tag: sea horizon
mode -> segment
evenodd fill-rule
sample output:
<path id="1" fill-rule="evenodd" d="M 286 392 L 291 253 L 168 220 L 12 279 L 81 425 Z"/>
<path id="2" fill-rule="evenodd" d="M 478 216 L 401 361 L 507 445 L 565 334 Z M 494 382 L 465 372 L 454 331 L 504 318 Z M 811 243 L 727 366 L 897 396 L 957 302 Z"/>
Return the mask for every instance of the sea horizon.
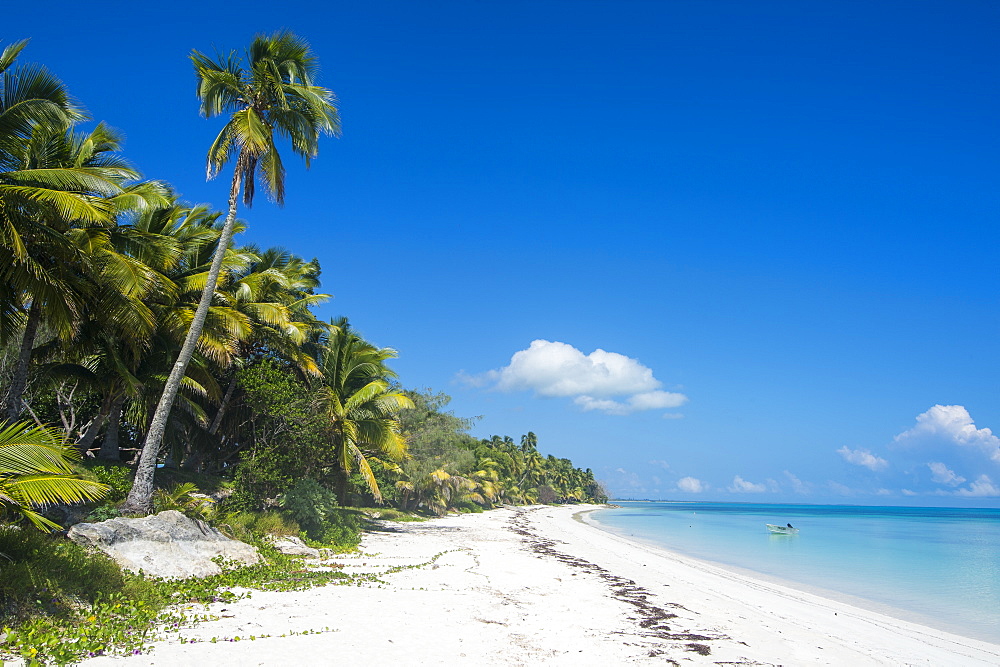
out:
<path id="1" fill-rule="evenodd" d="M 696 504 L 707 503 L 725 505 L 756 505 L 760 506 L 779 505 L 806 507 L 842 507 L 926 509 L 931 510 L 947 510 L 951 509 L 970 510 L 1000 511 L 1000 506 L 993 507 L 954 505 L 934 505 L 882 504 L 876 505 L 861 503 L 851 503 L 843 502 L 833 503 L 771 502 L 733 501 L 714 500 L 710 501 L 686 499 L 619 498 L 618 498 L 609 498 L 608 504 L 614 504 L 620 502 L 636 503 L 641 502 L 679 504 Z"/>
<path id="2" fill-rule="evenodd" d="M 629 539 L 746 574 L 902 619 L 993 643 L 1000 641 L 1000 509 L 980 508 L 713 502 L 656 500 L 642 501 L 615 499 L 621 506 L 598 510 L 590 515 L 597 526 Z M 769 535 L 764 525 L 793 523 L 800 531 L 798 535 Z"/>

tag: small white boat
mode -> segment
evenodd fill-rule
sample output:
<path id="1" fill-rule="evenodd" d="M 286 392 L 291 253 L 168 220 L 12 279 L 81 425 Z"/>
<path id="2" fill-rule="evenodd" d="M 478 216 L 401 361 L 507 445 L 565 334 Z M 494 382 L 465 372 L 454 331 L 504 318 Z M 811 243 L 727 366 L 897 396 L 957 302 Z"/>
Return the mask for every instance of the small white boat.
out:
<path id="1" fill-rule="evenodd" d="M 791 535 L 798 534 L 799 530 L 790 525 L 784 526 L 769 524 L 765 524 L 769 532 L 772 534 Z"/>

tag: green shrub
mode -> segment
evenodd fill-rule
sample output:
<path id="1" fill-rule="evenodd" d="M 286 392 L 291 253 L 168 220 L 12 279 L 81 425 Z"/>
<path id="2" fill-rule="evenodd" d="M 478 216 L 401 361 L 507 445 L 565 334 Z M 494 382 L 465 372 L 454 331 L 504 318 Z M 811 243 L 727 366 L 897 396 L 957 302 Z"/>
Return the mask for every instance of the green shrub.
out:
<path id="1" fill-rule="evenodd" d="M 92 603 L 100 598 L 127 590 L 132 594 L 144 598 L 154 594 L 151 588 L 141 580 L 124 574 L 110 558 L 102 554 L 89 552 L 82 547 L 64 539 L 34 531 L 0 526 L 0 553 L 6 557 L 0 558 L 0 626 L 5 626 L 29 617 L 40 616 L 64 617 L 71 614 L 80 602 Z"/>
<path id="2" fill-rule="evenodd" d="M 88 512 L 84 518 L 84 522 L 96 523 L 120 517 L 120 513 L 114 504 L 102 503 Z"/>
<path id="3" fill-rule="evenodd" d="M 276 511 L 271 511 L 257 514 L 253 525 L 255 532 L 261 535 L 274 535 L 297 536 L 301 531 L 301 527 L 295 520 Z"/>
<path id="4" fill-rule="evenodd" d="M 426 521 L 426 519 L 407 512 L 392 508 L 367 508 L 364 510 L 365 514 L 375 519 L 399 522 L 419 522 Z"/>
<path id="5" fill-rule="evenodd" d="M 106 501 L 116 503 L 125 499 L 132 487 L 134 472 L 133 468 L 123 464 L 103 463 L 95 463 L 87 466 L 97 480 L 112 487 Z"/>
<path id="6" fill-rule="evenodd" d="M 280 500 L 283 508 L 295 519 L 310 538 L 316 540 L 321 539 L 327 527 L 327 519 L 337 507 L 336 495 L 312 479 L 304 479 L 297 482 Z"/>
<path id="7" fill-rule="evenodd" d="M 452 509 L 461 513 L 482 513 L 485 509 L 480 505 L 470 501 L 461 501 L 454 504 L 451 509 Z"/>
<path id="8" fill-rule="evenodd" d="M 299 524 L 289 517 L 274 510 L 262 513 L 252 512 L 231 512 L 221 517 L 217 522 L 220 529 L 231 538 L 247 541 L 259 542 L 266 535 L 289 535 L 298 536 L 301 531 Z"/>
<path id="9" fill-rule="evenodd" d="M 198 489 L 194 483 L 189 482 L 175 484 L 169 491 L 162 489 L 157 489 L 154 493 L 153 497 L 155 512 L 161 512 L 167 510 L 176 510 L 192 518 L 208 521 L 215 517 L 215 504 L 213 500 L 198 493 Z"/>
<path id="10" fill-rule="evenodd" d="M 327 514 L 323 522 L 322 528 L 318 535 L 313 539 L 322 546 L 340 552 L 354 550 L 360 543 L 362 530 L 367 520 L 366 515 L 360 511 L 348 509 L 331 509 Z"/>

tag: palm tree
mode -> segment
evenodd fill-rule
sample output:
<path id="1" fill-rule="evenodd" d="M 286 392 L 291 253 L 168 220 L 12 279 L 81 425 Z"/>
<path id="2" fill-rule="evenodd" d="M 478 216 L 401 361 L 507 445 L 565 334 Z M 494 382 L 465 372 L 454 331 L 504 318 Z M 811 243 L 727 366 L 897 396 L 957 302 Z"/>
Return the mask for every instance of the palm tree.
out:
<path id="1" fill-rule="evenodd" d="M 0 271 L 6 278 L 5 311 L 19 314 L 24 326 L 17 362 L 5 400 L 5 417 L 11 421 L 19 415 L 38 326 L 45 322 L 66 340 L 76 332 L 88 293 L 104 300 L 104 317 L 112 314 L 130 327 L 145 327 L 139 295 L 151 276 L 144 266 L 113 251 L 107 239 L 119 216 L 165 203 L 163 186 L 157 182 L 137 183 L 139 174 L 116 153 L 121 147 L 121 135 L 101 123 L 90 133 L 77 133 L 62 124 L 35 125 L 24 142 L 7 143 L 3 161 L 14 169 L 0 173 L 0 218 L 6 219 L 9 233 L 0 242 L 9 251 L 0 262 Z M 93 276 L 101 274 L 104 287 L 98 290 Z M 133 303 L 111 305 L 121 296 Z"/>
<path id="2" fill-rule="evenodd" d="M 100 409 L 83 429 L 79 445 L 84 450 L 92 445 L 105 422 L 109 425 L 98 458 L 119 460 L 118 432 L 123 412 L 129 402 L 130 422 L 140 431 L 146 428 L 198 301 L 219 233 L 218 215 L 203 207 L 173 206 L 143 211 L 127 223 L 91 233 L 92 270 L 85 277 L 94 283 L 84 303 L 85 317 L 69 346 L 60 346 L 57 341 L 36 349 L 36 356 L 55 358 L 59 363 L 42 365 L 41 379 L 61 380 L 69 377 L 100 397 Z M 201 400 L 219 394 L 214 380 L 207 372 L 205 356 L 224 360 L 231 354 L 232 340 L 244 328 L 238 315 L 225 305 L 214 305 L 199 343 L 199 351 L 183 380 L 180 396 L 183 412 L 195 421 L 207 421 Z M 242 254 L 229 252 L 225 269 L 242 268 L 247 262 Z"/>
<path id="3" fill-rule="evenodd" d="M 41 530 L 59 530 L 59 526 L 40 514 L 37 510 L 54 504 L 83 502 L 102 499 L 109 491 L 107 485 L 81 478 L 74 467 L 74 462 L 79 459 L 79 453 L 62 440 L 56 430 L 19 423 L 14 423 L 0 429 L 0 512 L 12 513 L 27 519 Z"/>
<path id="4" fill-rule="evenodd" d="M 115 238 L 122 250 L 154 271 L 158 277 L 146 302 L 155 319 L 155 330 L 136 356 L 130 358 L 128 366 L 118 366 L 114 375 L 127 390 L 111 404 L 108 427 L 99 458 L 118 459 L 118 428 L 123 409 L 127 419 L 140 433 L 146 430 L 174 361 L 187 333 L 207 278 L 207 273 L 221 234 L 220 214 L 202 206 L 191 207 L 175 202 L 171 207 L 143 212 L 128 225 L 119 228 Z M 173 421 L 208 423 L 204 399 L 218 396 L 218 386 L 212 374 L 212 364 L 229 364 L 238 340 L 248 332 L 246 318 L 225 304 L 215 303 L 211 308 L 195 353 L 183 377 L 175 402 L 181 409 L 173 412 Z M 242 270 L 250 260 L 248 255 L 229 249 L 222 269 L 226 272 Z"/>
<path id="5" fill-rule="evenodd" d="M 446 514 L 448 510 L 460 503 L 474 503 L 485 506 L 489 504 L 484 494 L 484 488 L 478 479 L 456 475 L 452 475 L 441 469 L 436 469 L 418 481 L 416 485 L 412 485 L 415 489 L 418 504 L 422 505 L 439 516 Z"/>
<path id="6" fill-rule="evenodd" d="M 392 388 L 388 380 L 395 374 L 384 365 L 385 361 L 396 356 L 395 351 L 388 348 L 378 348 L 365 341 L 352 330 L 345 318 L 330 323 L 332 332 L 321 355 L 322 384 L 316 394 L 313 406 L 325 418 L 335 466 L 339 469 L 338 494 L 341 505 L 346 504 L 348 476 L 356 466 L 377 503 L 382 503 L 382 495 L 368 461 L 367 456 L 378 455 L 399 463 L 406 455 L 406 442 L 401 432 L 397 415 L 400 410 L 413 407 L 413 401 L 403 393 Z"/>
<path id="7" fill-rule="evenodd" d="M 259 178 L 265 189 L 280 206 L 284 200 L 284 168 L 275 144 L 275 132 L 290 139 L 293 151 L 304 158 L 307 166 L 318 153 L 318 140 L 321 133 L 338 135 L 340 127 L 334 96 L 330 90 L 314 85 L 317 62 L 306 42 L 288 32 L 279 32 L 269 36 L 256 36 L 246 52 L 247 69 L 234 52 L 214 60 L 194 50 L 191 55 L 198 81 L 198 92 L 203 116 L 213 117 L 225 112 L 232 112 L 230 119 L 210 147 L 207 158 L 207 176 L 213 179 L 235 156 L 235 166 L 229 194 L 229 209 L 200 303 L 150 425 L 136 471 L 133 487 L 123 507 L 124 512 L 147 513 L 152 509 L 153 478 L 156 460 L 174 398 L 196 346 L 215 292 L 225 253 L 234 232 L 238 199 L 242 191 L 244 204 L 251 207 L 255 191 L 255 179 Z"/>
<path id="8" fill-rule="evenodd" d="M 59 340 L 35 350 L 37 356 L 43 356 L 47 348 L 57 347 L 55 357 L 60 363 L 43 367 L 54 380 L 69 376 L 101 397 L 100 409 L 82 430 L 78 445 L 82 453 L 90 449 L 108 419 L 117 423 L 126 398 L 137 394 L 143 385 L 135 374 L 141 360 L 148 353 L 158 322 L 156 315 L 149 305 L 152 296 L 163 292 L 168 280 L 161 271 L 164 257 L 177 257 L 177 242 L 169 237 L 140 234 L 132 224 L 120 224 L 109 228 L 99 227 L 72 229 L 67 233 L 78 247 L 84 248 L 87 263 L 75 282 L 81 295 L 82 317 L 70 343 L 59 345 Z M 118 459 L 116 444 L 113 453 L 105 452 L 105 458 Z M 148 209 L 143 214 L 153 213 Z"/>
<path id="9" fill-rule="evenodd" d="M 16 59 L 28 42 L 24 40 L 6 47 L 0 55 L 0 250 L 0 334 L 0 342 L 5 342 L 24 332 L 33 339 L 38 318 L 33 322 L 25 317 L 23 296 L 25 284 L 44 282 L 44 272 L 38 270 L 29 254 L 30 241 L 25 239 L 25 223 L 30 223 L 40 210 L 46 208 L 103 218 L 102 214 L 73 193 L 63 193 L 60 188 L 38 187 L 36 183 L 18 183 L 15 175 L 24 168 L 25 148 L 38 126 L 63 129 L 84 116 L 71 101 L 64 85 L 43 67 L 29 64 L 15 66 Z M 5 396 L 4 411 L 10 419 L 20 412 L 20 392 L 17 387 L 26 381 L 27 364 L 23 348 L 18 355 L 12 385 Z"/>
<path id="10" fill-rule="evenodd" d="M 217 433 L 236 389 L 238 366 L 262 354 L 276 354 L 290 361 L 304 375 L 318 377 L 319 371 L 314 355 L 309 354 L 309 343 L 312 333 L 323 327 L 308 307 L 328 299 L 329 295 L 312 293 L 319 284 L 319 267 L 317 261 L 307 262 L 281 248 L 272 248 L 262 251 L 253 246 L 247 246 L 240 251 L 255 258 L 241 270 L 230 272 L 219 292 L 220 300 L 237 311 L 246 315 L 251 323 L 251 334 L 241 340 L 230 368 L 230 379 L 227 390 L 209 429 L 211 436 Z"/>

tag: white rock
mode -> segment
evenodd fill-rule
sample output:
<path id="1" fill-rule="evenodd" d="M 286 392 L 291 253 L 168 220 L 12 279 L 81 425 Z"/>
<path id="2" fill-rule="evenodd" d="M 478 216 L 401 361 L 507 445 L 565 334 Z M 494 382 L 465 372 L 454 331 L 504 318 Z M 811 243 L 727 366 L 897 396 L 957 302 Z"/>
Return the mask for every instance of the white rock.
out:
<path id="1" fill-rule="evenodd" d="M 76 543 L 94 547 L 108 554 L 124 569 L 143 572 L 151 576 L 169 578 L 203 577 L 221 573 L 221 568 L 211 560 L 221 555 L 224 559 L 245 564 L 259 563 L 260 557 L 255 548 L 245 543 L 228 538 L 216 529 L 201 521 L 192 519 L 173 509 L 146 517 L 133 519 L 117 518 L 98 523 L 82 523 L 74 525 L 68 532 L 68 537 Z"/>
<path id="2" fill-rule="evenodd" d="M 268 539 L 279 552 L 288 555 L 299 555 L 314 558 L 319 558 L 321 554 L 319 550 L 308 546 L 297 536 L 289 536 L 269 535 Z"/>

